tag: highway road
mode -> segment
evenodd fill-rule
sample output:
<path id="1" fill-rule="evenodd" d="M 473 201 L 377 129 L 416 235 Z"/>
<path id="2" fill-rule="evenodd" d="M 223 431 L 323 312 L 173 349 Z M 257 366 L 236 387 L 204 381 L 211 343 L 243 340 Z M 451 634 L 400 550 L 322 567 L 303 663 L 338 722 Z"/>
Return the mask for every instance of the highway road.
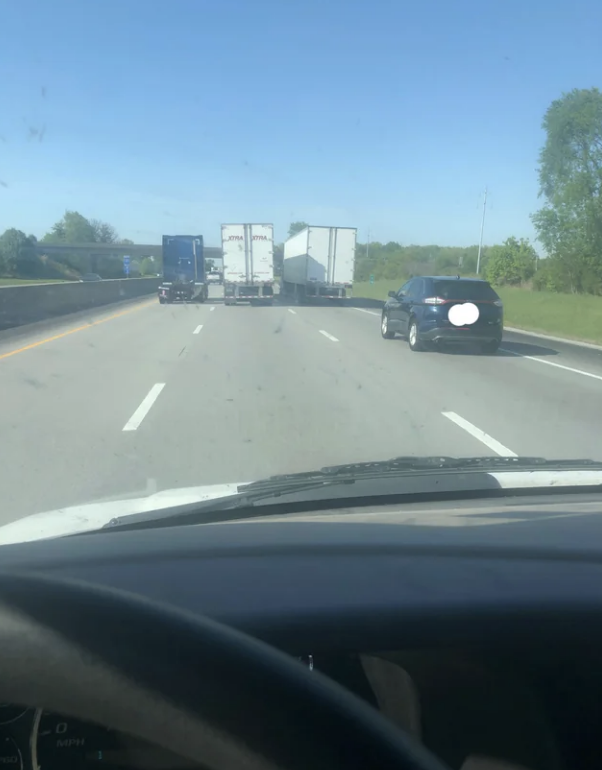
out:
<path id="1" fill-rule="evenodd" d="M 401 338 L 386 342 L 379 334 L 380 311 L 364 307 L 225 306 L 215 299 L 204 305 L 160 305 L 152 298 L 0 334 L 1 436 L 0 488 L 2 492 L 1 525 L 30 514 L 91 501 L 143 494 L 176 487 L 248 481 L 279 473 L 309 470 L 330 464 L 385 459 L 399 455 L 539 455 L 551 458 L 602 458 L 602 354 L 597 351 L 506 332 L 502 351 L 490 357 L 467 351 L 413 354 Z"/>

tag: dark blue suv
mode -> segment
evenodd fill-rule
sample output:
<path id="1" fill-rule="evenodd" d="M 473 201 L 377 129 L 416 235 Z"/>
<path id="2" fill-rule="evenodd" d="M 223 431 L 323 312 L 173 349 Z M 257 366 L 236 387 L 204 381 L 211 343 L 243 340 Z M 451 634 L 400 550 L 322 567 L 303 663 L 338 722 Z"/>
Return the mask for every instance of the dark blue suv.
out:
<path id="1" fill-rule="evenodd" d="M 383 338 L 392 339 L 397 332 L 407 337 L 411 351 L 418 351 L 444 344 L 478 344 L 483 353 L 494 354 L 500 346 L 503 332 L 503 305 L 500 298 L 488 282 L 482 280 L 447 276 L 423 276 L 410 279 L 397 292 L 391 291 L 382 311 L 381 330 Z"/>

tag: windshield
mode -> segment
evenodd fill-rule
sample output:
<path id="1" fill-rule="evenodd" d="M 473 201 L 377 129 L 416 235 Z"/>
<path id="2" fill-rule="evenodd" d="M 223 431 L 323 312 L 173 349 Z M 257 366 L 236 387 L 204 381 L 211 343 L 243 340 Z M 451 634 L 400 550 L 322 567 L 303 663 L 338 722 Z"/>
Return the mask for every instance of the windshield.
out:
<path id="1" fill-rule="evenodd" d="M 247 483 L 339 466 L 359 475 L 364 464 L 411 458 L 531 458 L 602 461 L 602 52 L 600 45 L 602 6 L 592 2 L 482 4 L 475 1 L 413 3 L 324 0 L 292 3 L 192 0 L 177 2 L 38 0 L 7 4 L 3 16 L 4 109 L 0 121 L 0 414 L 2 526 L 51 512 L 63 523 L 77 520 L 98 526 L 127 509 L 213 500 Z M 462 469 L 446 461 L 448 474 Z"/>
<path id="2" fill-rule="evenodd" d="M 500 298 L 488 283 L 477 281 L 449 280 L 438 280 L 434 282 L 434 289 L 436 296 L 440 297 L 447 300 L 471 300 L 494 301 Z"/>

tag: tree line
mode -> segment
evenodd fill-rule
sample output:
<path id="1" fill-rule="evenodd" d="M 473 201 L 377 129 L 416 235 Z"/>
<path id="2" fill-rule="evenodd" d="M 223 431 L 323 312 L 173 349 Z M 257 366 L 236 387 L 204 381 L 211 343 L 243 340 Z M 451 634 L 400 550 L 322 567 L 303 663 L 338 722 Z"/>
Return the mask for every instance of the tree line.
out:
<path id="1" fill-rule="evenodd" d="M 404 246 L 397 242 L 372 242 L 367 244 L 358 243 L 355 266 L 355 282 L 383 279 L 404 281 L 415 275 L 450 275 L 477 276 L 478 245 L 465 247 L 425 246 L 412 245 Z M 510 237 L 503 243 L 484 247 L 481 253 L 479 275 L 498 285 L 517 285 L 534 284 L 540 262 L 537 252 L 529 240 Z"/>

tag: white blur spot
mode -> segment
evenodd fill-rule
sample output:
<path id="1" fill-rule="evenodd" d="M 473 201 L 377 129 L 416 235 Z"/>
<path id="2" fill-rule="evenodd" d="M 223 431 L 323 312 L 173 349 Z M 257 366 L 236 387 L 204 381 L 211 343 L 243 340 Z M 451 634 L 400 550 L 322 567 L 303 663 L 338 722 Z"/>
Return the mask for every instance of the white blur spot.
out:
<path id="1" fill-rule="evenodd" d="M 478 320 L 479 314 L 479 308 L 473 303 L 468 302 L 468 303 L 453 305 L 448 312 L 448 318 L 451 323 L 456 326 L 462 326 L 474 324 Z"/>

